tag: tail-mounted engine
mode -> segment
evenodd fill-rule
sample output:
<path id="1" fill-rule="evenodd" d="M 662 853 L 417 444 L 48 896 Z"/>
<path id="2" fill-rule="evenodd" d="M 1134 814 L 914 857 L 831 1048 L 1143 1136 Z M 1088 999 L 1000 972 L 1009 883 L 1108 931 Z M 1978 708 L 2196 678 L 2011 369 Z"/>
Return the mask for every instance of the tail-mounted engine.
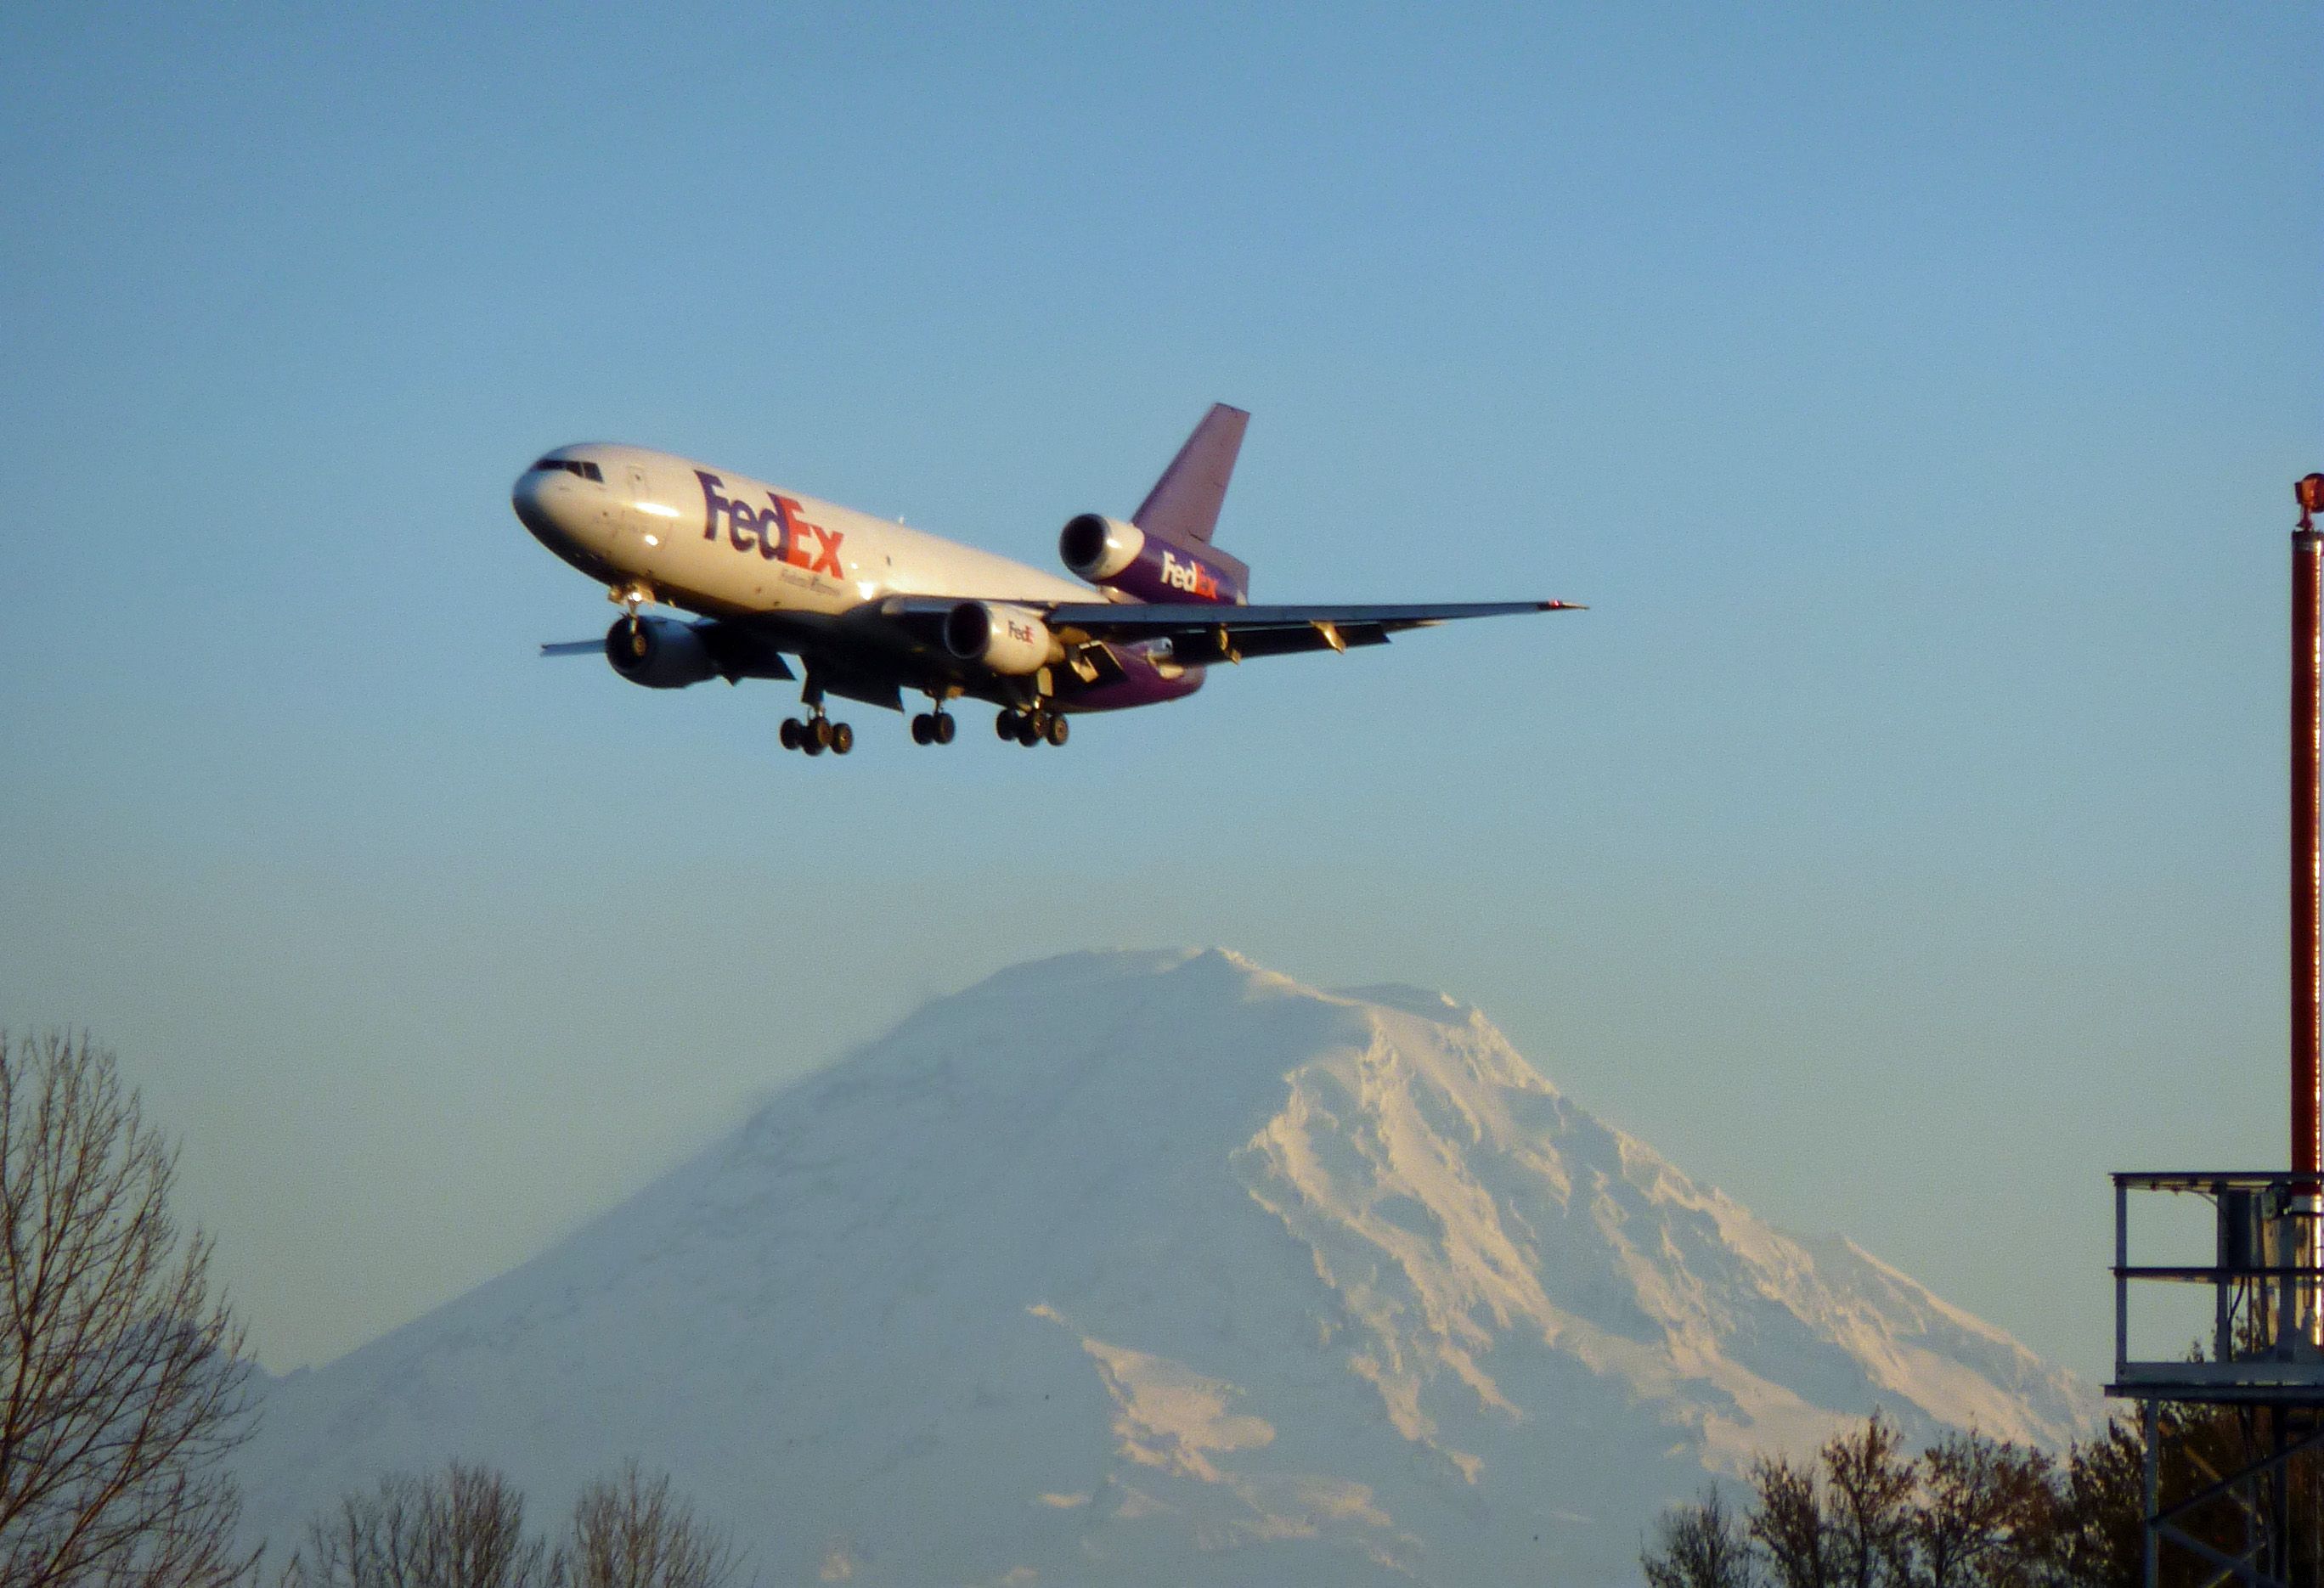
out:
<path id="1" fill-rule="evenodd" d="M 604 644 L 607 659 L 615 671 L 630 682 L 650 688 L 681 688 L 717 676 L 720 669 L 691 624 L 662 616 L 618 619 L 608 631 Z"/>
<path id="2" fill-rule="evenodd" d="M 1165 603 L 1235 603 L 1243 600 L 1249 572 L 1241 563 L 1204 542 L 1199 546 L 1146 533 L 1136 525 L 1091 513 L 1071 519 L 1060 534 L 1059 552 L 1065 567 L 1083 579 L 1145 601 Z"/>
<path id="3" fill-rule="evenodd" d="M 1146 537 L 1137 526 L 1088 512 L 1070 519 L 1060 535 L 1060 558 L 1073 574 L 1093 583 L 1104 584 L 1130 567 L 1145 546 Z"/>

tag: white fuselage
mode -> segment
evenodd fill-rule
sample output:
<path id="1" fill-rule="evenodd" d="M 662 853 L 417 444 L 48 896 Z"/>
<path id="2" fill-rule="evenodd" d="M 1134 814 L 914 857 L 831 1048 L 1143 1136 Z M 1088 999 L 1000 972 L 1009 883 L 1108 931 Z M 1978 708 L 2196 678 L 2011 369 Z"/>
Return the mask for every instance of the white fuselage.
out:
<path id="1" fill-rule="evenodd" d="M 1107 597 L 1083 583 L 931 534 L 669 454 L 624 445 L 586 445 L 559 448 L 542 461 L 592 466 L 595 474 L 539 467 L 518 482 L 513 505 L 528 529 L 559 556 L 613 587 L 644 585 L 652 599 L 714 617 L 770 612 L 830 617 L 890 596 L 968 597 L 999 601 L 1083 601 Z"/>

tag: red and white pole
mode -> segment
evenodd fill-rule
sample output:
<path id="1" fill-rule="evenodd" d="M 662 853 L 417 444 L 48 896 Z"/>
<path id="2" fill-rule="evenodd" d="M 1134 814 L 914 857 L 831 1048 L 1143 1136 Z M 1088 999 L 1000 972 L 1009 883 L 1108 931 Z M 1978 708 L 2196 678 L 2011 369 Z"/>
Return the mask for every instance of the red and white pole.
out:
<path id="1" fill-rule="evenodd" d="M 2319 1170 L 2319 1085 L 2324 1083 L 2324 921 L 2319 921 L 2319 903 L 2324 901 L 2324 852 L 2319 851 L 2319 834 L 2324 829 L 2324 556 L 2319 554 L 2324 537 L 2310 527 L 2292 535 L 2292 583 L 2291 762 L 2291 1167 L 2295 1173 L 2312 1173 Z"/>
<path id="2" fill-rule="evenodd" d="M 2324 1168 L 2324 536 L 2314 528 L 2313 514 L 2324 510 L 2324 474 L 2310 474 L 2294 486 L 2301 514 L 2292 535 L 2290 750 L 2290 943 L 2291 1170 L 2295 1176 L 2316 1177 Z M 2279 1345 L 2289 1345 L 2288 1332 L 2313 1345 L 2324 1345 L 2324 1299 L 2314 1276 L 2323 1257 L 2318 1229 L 2324 1185 L 2312 1178 L 2293 1182 L 2289 1250 L 2270 1262 L 2291 1262 L 2301 1272 L 2280 1297 Z"/>
<path id="3" fill-rule="evenodd" d="M 2315 1174 L 2324 1168 L 2324 533 L 2314 528 L 2312 514 L 2324 509 L 2324 475 L 2310 475 L 2295 487 L 2302 511 L 2292 538 L 2290 858 L 2291 862 L 2291 1168 L 2295 1174 Z"/>
<path id="4" fill-rule="evenodd" d="M 2324 474 L 2310 474 L 2294 485 L 2301 513 L 2292 538 L 2292 554 L 2290 838 L 2291 881 L 2291 1169 L 2295 1175 L 2313 1176 L 2324 1170 L 2324 536 L 2314 528 L 2313 514 L 2324 509 Z M 2313 1180 L 2297 1188 L 2295 1205 L 2301 1214 L 2293 1260 L 2301 1269 L 2314 1271 L 2323 1256 L 2318 1241 L 2319 1185 Z M 2296 1287 L 2300 1335 L 2312 1344 L 2324 1344 L 2324 1308 L 2313 1280 L 2304 1273 Z"/>

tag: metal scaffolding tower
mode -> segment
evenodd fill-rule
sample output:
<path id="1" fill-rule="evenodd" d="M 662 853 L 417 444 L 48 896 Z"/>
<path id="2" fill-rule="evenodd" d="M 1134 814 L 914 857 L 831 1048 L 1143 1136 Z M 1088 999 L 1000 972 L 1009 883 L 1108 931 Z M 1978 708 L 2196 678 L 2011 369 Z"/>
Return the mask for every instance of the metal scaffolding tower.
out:
<path id="1" fill-rule="evenodd" d="M 2290 1166 L 2289 1171 L 2116 1173 L 2116 1365 L 2107 1393 L 2139 1403 L 2144 1437 L 2144 1583 L 2158 1588 L 2167 1551 L 2177 1549 L 2199 1564 L 2194 1580 L 2208 1585 L 2236 1582 L 2273 1588 L 2322 1588 L 2313 1479 L 2303 1486 L 2294 1459 L 2324 1443 L 2324 537 L 2312 520 L 2324 508 L 2324 474 L 2310 474 L 2294 485 L 2301 513 L 2292 541 L 2289 758 Z M 2132 1264 L 2131 1192 L 2209 1200 L 2213 1235 L 2209 1262 Z M 2209 1290 L 2209 1345 L 2198 1357 L 2141 1355 L 2133 1351 L 2133 1299 L 2165 1284 Z M 2159 1479 L 2179 1429 L 2224 1427 L 2221 1418 L 2233 1418 L 2236 1458 L 2205 1465 L 2181 1437 L 2176 1455 L 2204 1481 L 2165 1507 Z M 2190 1529 L 2202 1515 L 2209 1540 Z M 2183 1353 L 2185 1336 L 2162 1344 Z"/>
<path id="2" fill-rule="evenodd" d="M 2119 1172 L 2113 1176 L 2116 1203 L 2116 1363 L 2107 1394 L 2139 1403 L 2144 1447 L 2145 1583 L 2156 1588 L 2170 1550 L 2182 1551 L 2200 1565 L 2196 1582 L 2306 1588 L 2317 1582 L 2315 1520 L 2297 1501 L 2292 1459 L 2324 1444 L 2324 1352 L 2316 1343 L 2324 1272 L 2317 1264 L 2318 1178 L 2311 1172 Z M 2202 1198 L 2211 1204 L 2213 1239 L 2208 1262 L 2132 1263 L 2134 1191 Z M 2209 1327 L 2200 1360 L 2190 1358 L 2184 1334 L 2157 1343 L 2173 1354 L 2141 1354 L 2134 1339 L 2133 1311 L 2149 1287 L 2164 1285 L 2208 1290 Z M 2242 1461 L 2212 1465 L 2172 1435 L 2190 1421 L 2172 1408 L 2232 1418 Z M 2165 1506 L 2160 1498 L 2160 1475 L 2175 1451 L 2180 1463 L 2207 1481 Z"/>

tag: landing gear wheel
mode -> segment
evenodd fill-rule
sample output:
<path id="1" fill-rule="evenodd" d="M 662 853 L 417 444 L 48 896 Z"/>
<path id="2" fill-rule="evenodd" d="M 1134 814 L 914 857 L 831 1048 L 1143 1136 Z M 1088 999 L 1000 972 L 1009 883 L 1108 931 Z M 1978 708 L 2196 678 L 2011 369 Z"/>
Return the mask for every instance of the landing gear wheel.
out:
<path id="1" fill-rule="evenodd" d="M 829 737 L 831 749 L 835 755 L 845 756 L 852 750 L 854 741 L 854 736 L 851 726 L 844 722 L 831 725 Z"/>
<path id="2" fill-rule="evenodd" d="M 817 754 L 831 747 L 834 741 L 834 728 L 827 719 L 818 715 L 805 725 L 805 739 L 809 753 Z"/>
<path id="3" fill-rule="evenodd" d="M 939 711 L 932 715 L 932 730 L 935 742 L 940 745 L 953 743 L 956 728 L 955 721 L 950 714 Z"/>
<path id="4" fill-rule="evenodd" d="M 918 745 L 927 745 L 936 741 L 936 731 L 933 720 L 927 713 L 916 714 L 911 720 L 910 731 L 914 742 Z"/>
<path id="5" fill-rule="evenodd" d="M 786 718 L 781 724 L 779 731 L 780 743 L 785 750 L 795 750 L 801 748 L 803 738 L 802 725 L 798 720 Z"/>
<path id="6" fill-rule="evenodd" d="M 1030 748 L 1040 742 L 1042 718 L 1036 713 L 1020 713 L 1016 734 L 1017 742 L 1027 748 Z"/>
<path id="7" fill-rule="evenodd" d="M 608 599 L 623 608 L 624 618 L 617 621 L 617 628 L 622 630 L 622 642 L 633 657 L 642 661 L 648 654 L 650 643 L 640 617 L 641 608 L 655 600 L 652 589 L 641 582 L 633 583 L 608 589 Z M 609 648 L 613 641 L 609 634 Z"/>
<path id="8" fill-rule="evenodd" d="M 1050 713 L 1047 718 L 1043 727 L 1043 735 L 1052 747 L 1062 747 L 1068 741 L 1069 725 L 1065 717 L 1061 713 Z"/>
<path id="9" fill-rule="evenodd" d="M 825 747 L 825 742 L 810 734 L 803 736 L 803 741 L 800 747 L 804 753 L 811 757 L 821 756 Z"/>
<path id="10" fill-rule="evenodd" d="M 1003 739 L 1015 739 L 1019 738 L 1020 713 L 1012 709 L 1004 709 L 995 718 L 995 729 L 997 736 Z"/>

